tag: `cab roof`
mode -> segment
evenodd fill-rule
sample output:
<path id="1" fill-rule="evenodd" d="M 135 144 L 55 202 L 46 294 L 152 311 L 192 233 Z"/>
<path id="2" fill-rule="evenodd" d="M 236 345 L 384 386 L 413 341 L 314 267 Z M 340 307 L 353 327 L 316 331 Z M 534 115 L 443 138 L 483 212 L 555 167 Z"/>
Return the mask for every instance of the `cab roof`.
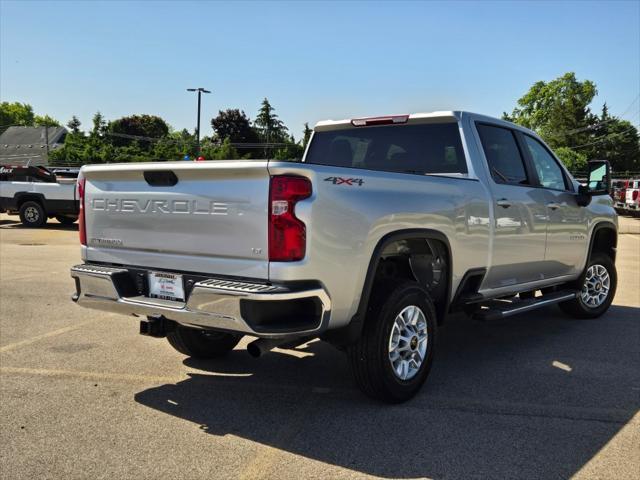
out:
<path id="1" fill-rule="evenodd" d="M 326 120 L 318 122 L 314 127 L 314 131 L 324 131 L 353 128 L 365 126 L 392 125 L 409 124 L 453 122 L 461 121 L 463 117 L 470 118 L 474 121 L 487 122 L 505 126 L 506 127 L 520 130 L 537 137 L 536 133 L 524 127 L 505 120 L 489 116 L 468 111 L 435 111 L 421 113 L 384 115 L 371 117 L 360 117 L 338 120 Z"/>

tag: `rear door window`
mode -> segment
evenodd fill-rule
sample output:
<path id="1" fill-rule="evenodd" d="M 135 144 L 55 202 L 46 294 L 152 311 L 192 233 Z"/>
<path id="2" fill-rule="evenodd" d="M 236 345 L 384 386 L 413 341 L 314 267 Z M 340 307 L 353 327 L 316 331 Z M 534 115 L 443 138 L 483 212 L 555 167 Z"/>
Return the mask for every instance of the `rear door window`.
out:
<path id="1" fill-rule="evenodd" d="M 457 123 L 428 124 L 359 127 L 342 130 L 315 132 L 305 162 L 313 164 L 423 175 L 428 174 L 467 174 L 467 166 Z"/>
<path id="2" fill-rule="evenodd" d="M 496 126 L 483 124 L 478 124 L 477 129 L 479 133 L 490 172 L 493 178 L 497 183 L 520 184 L 524 185 L 529 183 L 523 159 L 514 134 L 512 130 Z"/>

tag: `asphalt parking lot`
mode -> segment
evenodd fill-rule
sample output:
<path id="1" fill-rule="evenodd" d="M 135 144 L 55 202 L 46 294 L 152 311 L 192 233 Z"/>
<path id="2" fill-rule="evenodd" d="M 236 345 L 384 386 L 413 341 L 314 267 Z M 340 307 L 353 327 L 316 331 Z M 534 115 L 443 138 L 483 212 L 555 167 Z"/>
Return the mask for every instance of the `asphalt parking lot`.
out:
<path id="1" fill-rule="evenodd" d="M 365 477 L 459 479 L 488 478 L 560 478 L 633 479 L 640 473 L 640 234 L 620 234 L 618 249 L 619 286 L 614 305 L 604 317 L 589 321 L 568 320 L 554 307 L 495 323 L 481 324 L 462 317 L 453 319 L 440 332 L 437 355 L 429 381 L 415 399 L 403 405 L 385 406 L 366 399 L 352 384 L 344 355 L 327 345 L 315 341 L 295 350 L 279 350 L 256 361 L 244 351 L 245 341 L 224 361 L 193 361 L 177 353 L 163 340 L 140 337 L 136 319 L 81 309 L 69 300 L 73 287 L 68 268 L 79 261 L 76 230 L 51 221 L 45 230 L 22 229 L 14 217 L 0 216 L 0 475 L 2 479 L 65 478 L 361 478 Z M 633 231 L 640 220 L 628 218 L 620 220 Z"/>

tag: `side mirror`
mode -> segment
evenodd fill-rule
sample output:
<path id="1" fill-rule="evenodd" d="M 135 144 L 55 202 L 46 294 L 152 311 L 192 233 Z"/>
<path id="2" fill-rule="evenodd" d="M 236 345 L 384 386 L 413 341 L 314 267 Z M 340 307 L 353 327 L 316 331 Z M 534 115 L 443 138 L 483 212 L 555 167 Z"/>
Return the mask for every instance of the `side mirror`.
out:
<path id="1" fill-rule="evenodd" d="M 578 192 L 578 203 L 583 206 L 589 205 L 592 196 L 610 194 L 611 188 L 611 170 L 609 162 L 605 160 L 593 160 L 588 163 L 588 177 L 586 185 L 580 185 Z"/>
<path id="2" fill-rule="evenodd" d="M 609 162 L 605 160 L 593 160 L 588 163 L 588 178 L 586 186 L 589 194 L 596 195 L 609 194 L 611 189 L 611 171 Z"/>

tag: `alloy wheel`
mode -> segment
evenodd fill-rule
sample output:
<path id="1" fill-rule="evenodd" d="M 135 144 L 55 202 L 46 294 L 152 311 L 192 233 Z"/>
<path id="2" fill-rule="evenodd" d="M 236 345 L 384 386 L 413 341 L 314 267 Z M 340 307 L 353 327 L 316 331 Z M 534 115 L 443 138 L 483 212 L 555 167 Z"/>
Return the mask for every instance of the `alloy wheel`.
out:
<path id="1" fill-rule="evenodd" d="M 388 357 L 395 375 L 401 380 L 405 381 L 410 380 L 418 373 L 427 356 L 428 334 L 426 317 L 421 309 L 414 305 L 409 305 L 401 310 L 394 321 L 389 340 L 388 349 Z"/>
<path id="2" fill-rule="evenodd" d="M 606 268 L 599 264 L 594 264 L 589 267 L 587 271 L 584 284 L 580 296 L 583 303 L 590 308 L 596 308 L 603 304 L 607 298 L 610 290 L 610 277 Z"/>

